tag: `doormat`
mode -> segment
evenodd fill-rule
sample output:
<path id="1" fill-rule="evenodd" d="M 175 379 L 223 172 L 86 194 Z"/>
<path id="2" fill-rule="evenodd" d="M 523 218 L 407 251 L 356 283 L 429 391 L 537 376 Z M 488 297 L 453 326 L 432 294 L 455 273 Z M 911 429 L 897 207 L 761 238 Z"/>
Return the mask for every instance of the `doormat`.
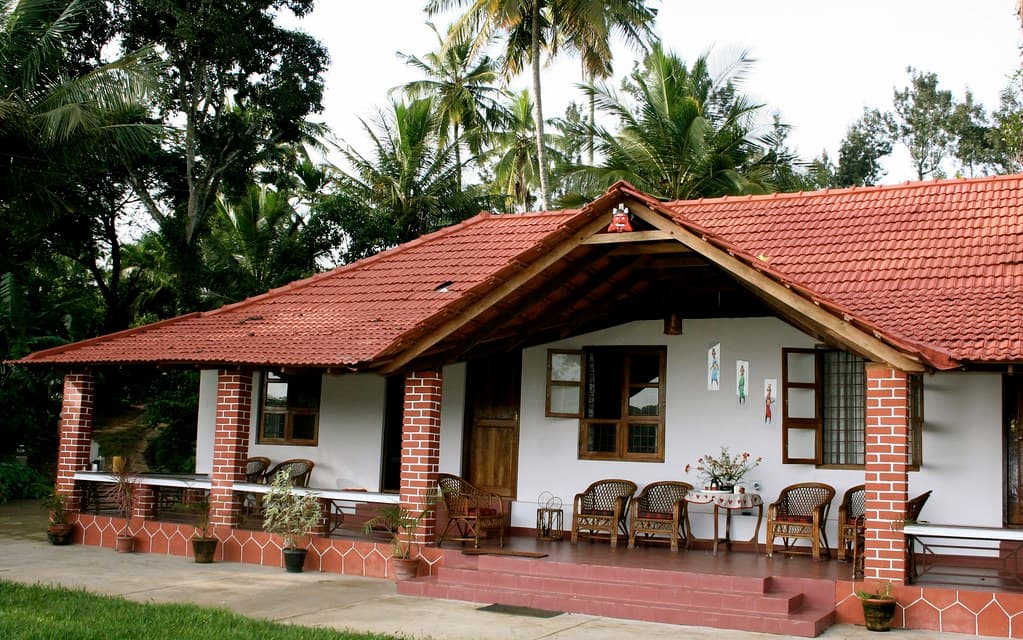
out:
<path id="1" fill-rule="evenodd" d="M 492 604 L 478 608 L 479 611 L 485 611 L 508 614 L 540 618 L 551 618 L 562 614 L 563 612 L 538 609 L 530 607 L 500 604 Z"/>
<path id="2" fill-rule="evenodd" d="M 494 548 L 496 549 L 481 548 L 479 549 L 462 549 L 462 555 L 499 555 L 521 557 L 540 558 L 549 556 L 543 552 L 528 551 Z"/>

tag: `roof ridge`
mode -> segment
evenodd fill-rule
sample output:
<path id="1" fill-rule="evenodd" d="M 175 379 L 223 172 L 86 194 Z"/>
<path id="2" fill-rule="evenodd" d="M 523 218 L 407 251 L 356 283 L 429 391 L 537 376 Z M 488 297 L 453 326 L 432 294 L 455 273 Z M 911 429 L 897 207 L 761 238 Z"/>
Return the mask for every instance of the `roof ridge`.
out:
<path id="1" fill-rule="evenodd" d="M 696 199 L 681 199 L 664 201 L 663 204 L 671 206 L 682 206 L 688 203 L 700 202 L 705 204 L 715 202 L 777 200 L 811 198 L 840 195 L 874 193 L 889 191 L 910 191 L 923 190 L 929 187 L 939 187 L 954 184 L 965 184 L 975 185 L 989 182 L 1016 181 L 1023 179 L 1023 174 L 1000 174 L 990 176 L 945 178 L 928 180 L 906 181 L 898 184 L 858 186 L 825 189 L 813 191 L 783 192 L 774 192 L 766 194 L 752 194 L 728 195 L 713 197 L 703 197 Z"/>

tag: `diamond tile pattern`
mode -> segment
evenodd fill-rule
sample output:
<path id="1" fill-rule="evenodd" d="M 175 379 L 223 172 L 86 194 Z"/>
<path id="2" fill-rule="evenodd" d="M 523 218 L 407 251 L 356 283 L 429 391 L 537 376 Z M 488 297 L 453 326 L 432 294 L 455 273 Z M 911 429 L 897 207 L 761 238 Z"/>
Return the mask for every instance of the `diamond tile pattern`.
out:
<path id="1" fill-rule="evenodd" d="M 633 197 L 787 283 L 905 346 L 936 354 L 950 367 L 957 361 L 1005 362 L 1023 359 L 1023 175 L 977 179 L 934 181 L 882 187 L 658 203 L 624 183 L 614 184 L 602 198 L 585 209 L 514 215 L 484 214 L 357 263 L 306 279 L 235 305 L 32 354 L 22 362 L 64 364 L 145 362 L 356 367 L 414 343 L 419 330 L 440 324 L 450 314 L 501 283 L 508 273 L 542 256 L 549 243 L 595 216 L 607 215 L 607 201 L 620 196 Z"/>
<path id="2" fill-rule="evenodd" d="M 765 263 L 793 283 L 798 283 L 888 333 L 925 345 L 961 361 L 1012 361 L 1023 356 L 1023 175 L 977 179 L 936 181 L 875 188 L 865 188 L 668 203 L 679 221 L 688 220 Z"/>

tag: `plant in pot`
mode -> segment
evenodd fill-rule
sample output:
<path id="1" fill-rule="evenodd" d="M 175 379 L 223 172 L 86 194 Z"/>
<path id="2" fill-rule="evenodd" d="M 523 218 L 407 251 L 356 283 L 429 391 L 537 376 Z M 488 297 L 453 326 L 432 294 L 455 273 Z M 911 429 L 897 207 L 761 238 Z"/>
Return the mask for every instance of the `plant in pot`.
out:
<path id="1" fill-rule="evenodd" d="M 65 513 L 67 501 L 66 496 L 57 492 L 55 488 L 51 488 L 47 494 L 42 498 L 42 506 L 49 512 L 49 520 L 47 530 L 47 538 L 52 545 L 65 545 L 71 542 L 73 531 L 73 525 L 65 522 Z"/>
<path id="2" fill-rule="evenodd" d="M 116 506 L 119 513 L 124 520 L 124 524 L 116 537 L 115 550 L 121 553 L 125 553 L 134 551 L 135 538 L 130 526 L 134 508 L 138 482 L 137 476 L 129 470 L 129 466 L 126 461 L 114 476 L 114 482 L 107 490 L 107 496 Z"/>
<path id="3" fill-rule="evenodd" d="M 295 492 L 287 470 L 282 470 L 274 476 L 269 489 L 263 499 L 263 529 L 269 533 L 280 535 L 283 539 L 283 552 L 286 571 L 291 572 L 301 572 L 304 564 L 307 548 L 298 546 L 297 539 L 319 524 L 321 517 L 319 502 L 317 496 L 311 493 L 300 494 Z"/>
<path id="4" fill-rule="evenodd" d="M 856 594 L 861 601 L 863 609 L 865 625 L 868 630 L 875 631 L 889 631 L 894 620 L 897 601 L 891 593 L 891 585 L 887 582 L 880 582 L 874 591 L 860 590 Z"/>
<path id="5" fill-rule="evenodd" d="M 212 530 L 210 518 L 210 507 L 209 498 L 205 493 L 201 493 L 196 501 L 190 504 L 190 508 L 196 511 L 198 516 L 195 530 L 191 539 L 195 563 L 213 563 L 215 554 L 219 539 L 212 535 Z"/>
<path id="6" fill-rule="evenodd" d="M 422 520 L 431 512 L 436 501 L 436 496 L 427 503 L 424 509 L 417 514 L 399 505 L 389 505 L 381 508 L 376 516 L 365 522 L 364 530 L 367 534 L 382 528 L 391 535 L 392 553 L 392 569 L 396 580 L 403 580 L 415 578 L 418 574 L 419 558 L 418 554 L 413 557 L 414 541 L 414 534 Z"/>

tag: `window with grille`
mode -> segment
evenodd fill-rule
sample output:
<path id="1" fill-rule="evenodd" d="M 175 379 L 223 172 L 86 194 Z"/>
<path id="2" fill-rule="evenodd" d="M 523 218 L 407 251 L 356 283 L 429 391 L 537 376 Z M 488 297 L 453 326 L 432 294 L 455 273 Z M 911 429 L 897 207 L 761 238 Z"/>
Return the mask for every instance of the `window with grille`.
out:
<path id="1" fill-rule="evenodd" d="M 866 396 L 866 362 L 863 358 L 843 351 L 822 349 L 783 349 L 782 409 L 783 413 L 783 463 L 804 463 L 841 467 L 862 467 L 865 463 Z M 923 388 L 920 376 L 912 375 L 908 378 L 907 388 L 909 441 L 909 456 L 907 462 L 911 469 L 919 469 L 922 460 Z"/>

